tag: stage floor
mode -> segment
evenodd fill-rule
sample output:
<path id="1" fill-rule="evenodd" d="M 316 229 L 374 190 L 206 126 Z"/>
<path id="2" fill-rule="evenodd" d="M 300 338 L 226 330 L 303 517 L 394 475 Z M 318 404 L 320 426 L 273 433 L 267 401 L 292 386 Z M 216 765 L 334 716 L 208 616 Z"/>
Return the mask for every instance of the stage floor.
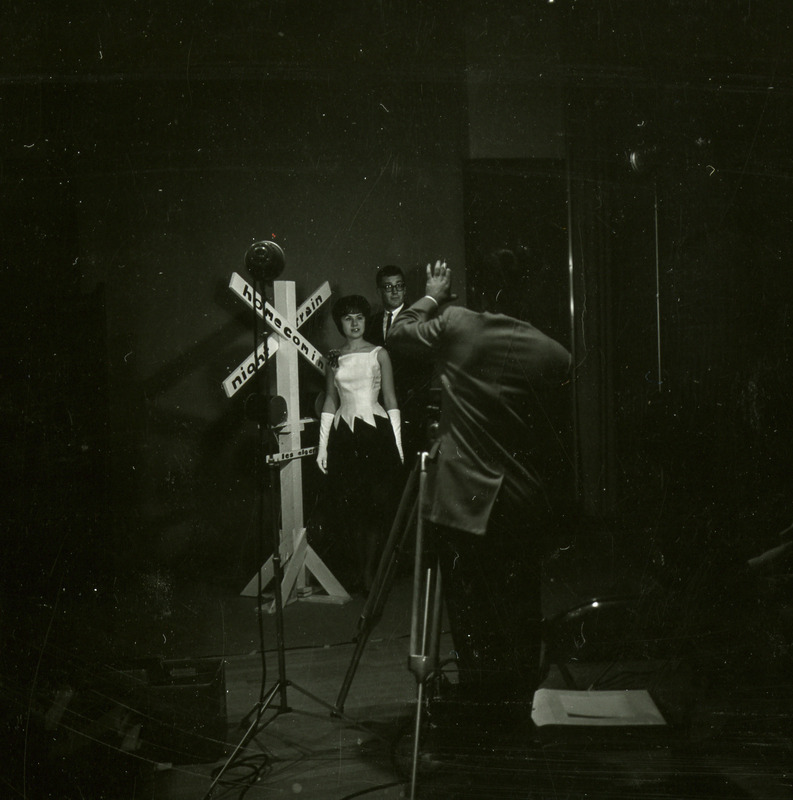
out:
<path id="1" fill-rule="evenodd" d="M 8 711 L 5 779 L 11 797 L 195 800 L 206 796 L 214 776 L 246 732 L 258 700 L 272 690 L 279 675 L 275 614 L 257 614 L 256 601 L 211 583 L 180 582 L 156 573 L 141 575 L 108 603 L 66 602 L 40 609 L 38 624 L 15 628 L 15 638 L 28 637 L 28 663 L 13 673 L 4 669 L 2 688 Z M 585 649 L 567 665 L 578 687 L 614 690 L 648 688 L 670 724 L 648 735 L 636 729 L 534 728 L 527 720 L 502 729 L 483 722 L 458 729 L 450 739 L 429 742 L 430 753 L 420 761 L 418 798 L 697 798 L 782 800 L 791 796 L 793 694 L 789 679 L 759 653 L 748 667 L 713 676 L 700 671 L 717 657 L 711 641 L 691 635 L 689 645 L 666 653 L 620 652 L 608 663 Z M 289 603 L 283 614 L 287 713 L 276 713 L 277 700 L 211 796 L 216 797 L 407 798 L 416 684 L 408 665 L 412 579 L 399 572 L 355 670 L 341 716 L 332 713 L 351 662 L 364 599 L 356 596 L 344 606 L 303 601 Z M 543 605 L 547 617 L 592 596 L 616 596 L 632 588 L 613 579 L 624 572 L 592 569 L 574 579 L 568 564 L 548 563 Z M 118 682 L 150 680 L 149 668 L 159 663 L 177 664 L 176 678 L 125 695 Z M 560 690 L 568 684 L 554 664 L 543 686 Z M 453 654 L 449 633 L 443 630 L 441 656 Z M 205 666 L 214 680 L 200 677 Z"/>

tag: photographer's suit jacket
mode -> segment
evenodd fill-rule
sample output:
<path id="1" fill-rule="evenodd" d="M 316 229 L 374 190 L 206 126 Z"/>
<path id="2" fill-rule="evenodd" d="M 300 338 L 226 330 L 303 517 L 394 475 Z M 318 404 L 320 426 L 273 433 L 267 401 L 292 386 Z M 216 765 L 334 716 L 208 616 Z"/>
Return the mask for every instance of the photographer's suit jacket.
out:
<path id="1" fill-rule="evenodd" d="M 564 347 L 529 324 L 505 315 L 475 312 L 458 306 L 446 306 L 439 310 L 432 299 L 425 297 L 401 312 L 390 331 L 389 344 L 396 352 L 433 357 L 441 387 L 441 414 L 438 456 L 429 472 L 423 516 L 433 522 L 476 534 L 484 535 L 496 496 L 517 513 L 536 507 L 538 502 L 546 504 L 543 474 L 550 450 L 560 445 L 544 411 L 547 402 L 559 402 L 552 394 L 566 381 L 572 357 Z"/>

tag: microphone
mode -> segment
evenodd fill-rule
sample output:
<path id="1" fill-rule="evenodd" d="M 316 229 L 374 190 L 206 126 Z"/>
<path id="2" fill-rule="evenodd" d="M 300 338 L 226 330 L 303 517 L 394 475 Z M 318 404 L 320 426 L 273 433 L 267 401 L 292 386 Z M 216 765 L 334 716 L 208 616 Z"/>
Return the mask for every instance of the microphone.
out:
<path id="1" fill-rule="evenodd" d="M 280 275 L 285 266 L 285 257 L 282 248 L 272 240 L 264 240 L 252 244 L 246 252 L 244 261 L 247 269 L 256 280 L 263 281 L 272 281 Z"/>

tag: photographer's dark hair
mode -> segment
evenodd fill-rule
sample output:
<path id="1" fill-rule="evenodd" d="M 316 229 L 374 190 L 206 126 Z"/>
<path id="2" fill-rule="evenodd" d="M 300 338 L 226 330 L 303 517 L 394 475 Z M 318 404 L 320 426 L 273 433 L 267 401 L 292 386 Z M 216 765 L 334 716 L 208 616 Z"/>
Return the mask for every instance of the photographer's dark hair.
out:
<path id="1" fill-rule="evenodd" d="M 499 248 L 484 254 L 475 278 L 473 282 L 474 294 L 479 296 L 482 310 L 504 313 L 523 319 L 526 312 L 526 282 L 528 278 L 529 268 L 527 252 L 523 247 L 516 251 L 506 248 Z"/>
<path id="2" fill-rule="evenodd" d="M 484 256 L 483 263 L 485 275 L 489 277 L 493 285 L 499 289 L 514 289 L 518 287 L 523 276 L 518 258 L 513 250 L 502 248 L 490 252 Z"/>
<path id="3" fill-rule="evenodd" d="M 366 298 L 360 295 L 349 295 L 341 298 L 335 303 L 332 309 L 332 316 L 335 324 L 340 333 L 343 333 L 341 322 L 342 317 L 348 314 L 355 313 L 362 313 L 366 321 L 371 313 L 371 308 Z"/>

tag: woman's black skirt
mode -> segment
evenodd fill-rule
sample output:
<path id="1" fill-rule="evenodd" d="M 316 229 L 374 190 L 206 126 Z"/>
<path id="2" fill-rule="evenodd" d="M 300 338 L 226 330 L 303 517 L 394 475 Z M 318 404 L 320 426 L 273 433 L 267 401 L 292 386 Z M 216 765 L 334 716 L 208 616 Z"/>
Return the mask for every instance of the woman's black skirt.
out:
<path id="1" fill-rule="evenodd" d="M 401 466 L 390 420 L 375 415 L 376 426 L 371 426 L 359 418 L 354 420 L 354 430 L 350 428 L 344 419 L 340 419 L 337 427 L 331 427 L 328 446 L 328 466 L 329 488 L 334 498 L 337 513 L 350 515 L 349 523 L 367 522 L 372 518 L 382 518 L 394 513 L 402 491 L 400 476 Z"/>

